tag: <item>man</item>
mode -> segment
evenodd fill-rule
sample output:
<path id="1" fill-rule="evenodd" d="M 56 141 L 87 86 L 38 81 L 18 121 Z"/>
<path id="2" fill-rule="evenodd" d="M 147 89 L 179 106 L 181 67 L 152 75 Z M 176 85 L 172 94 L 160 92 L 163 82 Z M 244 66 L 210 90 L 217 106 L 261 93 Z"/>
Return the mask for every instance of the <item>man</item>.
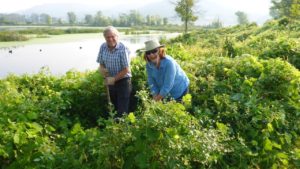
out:
<path id="1" fill-rule="evenodd" d="M 103 77 L 105 77 L 105 82 L 107 86 L 108 84 L 109 89 L 109 93 L 111 101 L 115 108 L 117 112 L 117 117 L 121 117 L 124 113 L 128 113 L 130 96 L 132 89 L 131 81 L 130 62 L 130 57 L 129 59 L 130 52 L 128 48 L 122 43 L 118 41 L 119 32 L 115 27 L 109 26 L 103 31 L 103 35 L 106 41 L 100 47 L 100 48 L 97 60 L 99 64 L 99 70 Z"/>

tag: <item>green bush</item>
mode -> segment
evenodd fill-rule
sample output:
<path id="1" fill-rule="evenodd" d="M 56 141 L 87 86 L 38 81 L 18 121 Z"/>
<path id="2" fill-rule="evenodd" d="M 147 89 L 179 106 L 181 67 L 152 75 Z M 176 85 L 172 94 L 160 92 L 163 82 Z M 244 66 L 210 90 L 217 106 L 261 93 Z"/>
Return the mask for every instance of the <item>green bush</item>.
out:
<path id="1" fill-rule="evenodd" d="M 23 35 L 17 33 L 9 32 L 0 32 L 0 41 L 4 42 L 13 41 L 25 41 L 29 40 L 29 38 Z"/>
<path id="2" fill-rule="evenodd" d="M 287 63 L 278 59 L 272 60 L 260 60 L 252 56 L 245 56 L 233 59 L 219 58 L 211 58 L 202 64 L 198 65 L 199 68 L 197 86 L 192 92 L 193 98 L 193 105 L 195 114 L 207 127 L 219 123 L 225 124 L 229 129 L 230 136 L 235 137 L 235 141 L 232 142 L 232 147 L 237 149 L 223 158 L 223 165 L 240 168 L 259 166 L 263 168 L 268 168 L 278 166 L 295 168 L 298 164 L 293 155 L 297 149 L 294 146 L 299 139 L 300 125 L 299 121 L 300 115 L 300 91 L 300 75 L 299 71 Z M 210 121 L 209 119 L 213 119 L 216 123 Z"/>

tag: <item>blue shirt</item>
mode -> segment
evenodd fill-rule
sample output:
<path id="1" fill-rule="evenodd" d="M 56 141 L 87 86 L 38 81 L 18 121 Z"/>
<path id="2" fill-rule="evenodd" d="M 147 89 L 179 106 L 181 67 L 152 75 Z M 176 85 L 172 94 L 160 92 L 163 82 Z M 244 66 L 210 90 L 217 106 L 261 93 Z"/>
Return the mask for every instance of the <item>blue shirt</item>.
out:
<path id="1" fill-rule="evenodd" d="M 123 43 L 119 42 L 118 42 L 115 48 L 111 51 L 110 50 L 108 47 L 107 43 L 103 43 L 100 47 L 100 49 L 98 55 L 97 62 L 105 66 L 105 67 L 108 71 L 110 76 L 115 76 L 121 71 L 125 68 L 130 66 L 130 56 L 129 58 L 130 52 L 129 50 Z M 123 77 L 131 77 L 131 73 L 129 72 Z"/>
<path id="2" fill-rule="evenodd" d="M 179 98 L 188 87 L 189 85 L 189 80 L 185 73 L 178 64 L 173 58 L 167 55 L 166 56 L 165 58 L 160 60 L 160 64 L 159 68 L 155 67 L 157 66 L 150 62 L 147 62 L 146 67 L 148 78 L 148 83 L 150 87 L 151 93 L 154 95 L 160 94 L 161 96 L 165 97 L 169 95 L 173 98 L 175 99 Z"/>

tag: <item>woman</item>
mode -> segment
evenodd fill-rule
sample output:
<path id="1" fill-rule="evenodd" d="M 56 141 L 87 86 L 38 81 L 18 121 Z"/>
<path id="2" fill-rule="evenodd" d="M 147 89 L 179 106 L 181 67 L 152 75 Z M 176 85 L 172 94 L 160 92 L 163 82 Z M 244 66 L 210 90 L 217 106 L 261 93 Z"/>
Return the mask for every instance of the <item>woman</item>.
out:
<path id="1" fill-rule="evenodd" d="M 181 101 L 183 96 L 188 93 L 189 80 L 185 73 L 174 59 L 170 56 L 165 53 L 164 45 L 160 45 L 157 40 L 151 40 L 145 42 L 145 49 L 146 51 L 144 57 L 147 62 L 146 66 L 148 82 L 151 92 L 155 101 L 159 101 L 165 98 L 170 98 L 174 99 L 179 102 Z"/>

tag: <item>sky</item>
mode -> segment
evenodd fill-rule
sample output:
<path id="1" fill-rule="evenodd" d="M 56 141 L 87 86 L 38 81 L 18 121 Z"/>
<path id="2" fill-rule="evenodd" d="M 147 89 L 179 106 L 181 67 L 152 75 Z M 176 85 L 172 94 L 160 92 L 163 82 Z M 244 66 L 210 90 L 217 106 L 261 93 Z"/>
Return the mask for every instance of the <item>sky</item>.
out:
<path id="1" fill-rule="evenodd" d="M 236 23 L 236 17 L 234 13 L 237 11 L 242 11 L 246 13 L 250 21 L 256 21 L 259 23 L 263 23 L 265 20 L 270 18 L 269 13 L 269 9 L 271 5 L 271 0 L 199 0 L 199 5 L 198 5 L 200 9 L 205 8 L 205 10 L 200 10 L 203 16 L 202 18 L 202 22 L 210 22 L 214 19 L 219 18 L 229 25 Z M 0 0 L 0 13 L 11 13 L 20 11 L 28 9 L 32 7 L 44 4 L 59 3 L 74 3 L 98 5 L 109 7 L 120 5 L 129 6 L 133 9 L 137 7 L 145 5 L 152 2 L 164 1 L 173 2 L 178 0 Z M 212 8 L 213 5 L 216 8 Z"/>
<path id="2" fill-rule="evenodd" d="M 159 0 L 0 0 L 0 13 L 8 13 L 27 9 L 31 7 L 44 4 L 55 3 L 76 3 L 95 4 L 99 4 L 107 6 L 119 5 L 121 4 L 134 6 L 138 6 L 152 2 L 161 1 Z"/>
<path id="3" fill-rule="evenodd" d="M 237 23 L 236 18 L 235 12 L 237 11 L 241 11 L 246 13 L 250 22 L 254 21 L 260 24 L 264 23 L 266 20 L 271 18 L 269 15 L 269 9 L 271 5 L 271 0 L 200 0 L 200 4 L 204 8 L 210 10 L 202 11 L 203 15 L 203 19 L 208 21 L 206 22 L 210 22 L 213 20 L 217 18 L 219 18 L 228 25 L 232 25 Z M 216 6 L 216 8 L 214 9 L 210 7 L 212 6 Z"/>

